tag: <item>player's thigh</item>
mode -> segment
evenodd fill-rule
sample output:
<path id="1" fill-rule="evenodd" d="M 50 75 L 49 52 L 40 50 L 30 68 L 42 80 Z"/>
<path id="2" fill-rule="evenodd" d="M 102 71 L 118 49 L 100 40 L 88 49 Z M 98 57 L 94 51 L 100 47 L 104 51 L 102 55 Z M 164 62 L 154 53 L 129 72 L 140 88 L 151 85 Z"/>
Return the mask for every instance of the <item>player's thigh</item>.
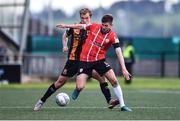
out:
<path id="1" fill-rule="evenodd" d="M 59 76 L 56 82 L 63 83 L 64 83 L 68 80 L 69 80 L 70 77 L 59 75 Z"/>
<path id="2" fill-rule="evenodd" d="M 112 86 L 116 86 L 118 83 L 118 81 L 116 76 L 113 70 L 114 69 L 110 69 L 109 71 L 105 73 L 105 76 L 109 82 L 110 82 Z"/>
<path id="3" fill-rule="evenodd" d="M 98 72 L 97 71 L 93 69 L 92 73 L 92 77 L 97 80 L 100 82 L 98 83 L 105 83 L 106 81 L 104 76 L 100 76 Z"/>
<path id="4" fill-rule="evenodd" d="M 76 78 L 76 88 L 79 89 L 79 90 L 84 88 L 87 80 L 89 76 L 87 74 L 83 73 L 79 74 Z"/>
<path id="5" fill-rule="evenodd" d="M 76 88 L 80 88 L 78 89 L 83 88 L 84 88 L 87 80 L 89 76 L 90 77 L 91 77 L 92 71 L 92 64 L 87 62 L 80 62 L 79 65 L 78 71 L 76 79 Z"/>
<path id="6" fill-rule="evenodd" d="M 60 75 L 55 83 L 54 83 L 56 88 L 60 88 L 61 87 L 66 83 L 69 78 L 70 77 Z"/>

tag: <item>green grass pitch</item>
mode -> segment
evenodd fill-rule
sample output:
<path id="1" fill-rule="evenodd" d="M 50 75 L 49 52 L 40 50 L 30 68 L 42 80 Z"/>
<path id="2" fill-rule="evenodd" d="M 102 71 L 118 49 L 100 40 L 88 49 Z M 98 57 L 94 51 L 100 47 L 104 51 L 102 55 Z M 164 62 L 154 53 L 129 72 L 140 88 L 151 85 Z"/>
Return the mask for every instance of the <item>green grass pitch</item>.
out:
<path id="1" fill-rule="evenodd" d="M 134 78 L 132 85 L 124 85 L 122 77 L 119 79 L 123 90 L 125 102 L 127 105 L 133 109 L 133 112 L 121 112 L 118 107 L 111 110 L 107 108 L 107 105 L 103 96 L 100 90 L 98 82 L 94 80 L 86 84 L 86 88 L 82 91 L 77 101 L 71 100 L 69 105 L 65 107 L 59 107 L 55 102 L 55 95 L 60 92 L 66 92 L 70 96 L 75 86 L 75 82 L 69 82 L 61 89 L 56 92 L 56 94 L 52 95 L 43 106 L 42 110 L 34 112 L 32 109 L 35 103 L 46 90 L 50 83 L 34 84 L 24 84 L 20 85 L 16 84 L 6 85 L 0 85 L 0 120 L 47 120 L 45 119 L 52 120 L 127 120 L 165 120 L 180 120 L 180 79 L 176 78 Z M 113 97 L 115 97 L 112 88 L 109 83 Z"/>

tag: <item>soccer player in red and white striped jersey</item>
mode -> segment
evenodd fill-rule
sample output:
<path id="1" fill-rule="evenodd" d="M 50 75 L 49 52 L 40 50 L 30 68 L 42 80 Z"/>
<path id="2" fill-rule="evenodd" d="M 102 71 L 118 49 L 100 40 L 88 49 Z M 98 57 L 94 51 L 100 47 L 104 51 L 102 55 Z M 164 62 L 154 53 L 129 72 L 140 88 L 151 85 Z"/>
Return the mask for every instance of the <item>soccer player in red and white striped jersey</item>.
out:
<path id="1" fill-rule="evenodd" d="M 108 49 L 112 44 L 114 48 L 120 64 L 121 66 L 122 72 L 125 79 L 128 80 L 130 79 L 130 75 L 125 66 L 124 61 L 124 60 L 121 49 L 119 45 L 119 41 L 116 35 L 112 30 L 112 26 L 113 18 L 111 15 L 104 15 L 102 18 L 102 24 L 92 23 L 88 25 L 83 24 L 79 24 L 69 25 L 61 24 L 57 25 L 57 27 L 62 28 L 83 28 L 90 31 L 90 32 L 83 47 L 80 56 L 80 62 L 79 66 L 78 75 L 76 79 L 76 88 L 72 94 L 72 98 L 75 100 L 78 96 L 80 92 L 85 86 L 87 78 L 91 75 L 93 69 L 97 71 L 101 76 L 105 76 L 109 81 L 113 87 L 114 92 L 118 99 L 119 99 L 121 112 L 122 111 L 132 111 L 129 107 L 125 106 L 124 100 L 123 98 L 123 94 L 117 78 L 113 70 L 110 66 L 106 61 L 105 59 L 105 55 Z"/>
<path id="2" fill-rule="evenodd" d="M 83 29 L 71 29 L 73 28 L 66 30 L 63 35 L 63 52 L 67 52 L 68 50 L 67 44 L 68 40 L 67 36 L 71 36 L 71 43 L 69 47 L 70 47 L 68 54 L 68 59 L 61 74 L 59 76 L 57 80 L 52 84 L 49 87 L 44 94 L 36 103 L 33 110 L 36 111 L 40 110 L 43 106 L 43 105 L 49 97 L 53 94 L 66 83 L 68 79 L 74 76 L 78 71 L 80 57 L 80 53 L 82 49 L 82 45 L 83 45 L 89 32 Z M 99 81 L 101 90 L 108 104 L 108 108 L 111 109 L 120 103 L 119 102 L 117 99 L 112 99 L 110 91 L 108 87 L 108 83 L 106 82 L 105 77 L 100 77 L 100 76 L 94 69 L 92 72 L 92 78 L 93 78 Z M 92 11 L 87 8 L 84 8 L 79 11 L 81 21 L 79 22 L 82 24 L 86 24 L 91 22 Z"/>

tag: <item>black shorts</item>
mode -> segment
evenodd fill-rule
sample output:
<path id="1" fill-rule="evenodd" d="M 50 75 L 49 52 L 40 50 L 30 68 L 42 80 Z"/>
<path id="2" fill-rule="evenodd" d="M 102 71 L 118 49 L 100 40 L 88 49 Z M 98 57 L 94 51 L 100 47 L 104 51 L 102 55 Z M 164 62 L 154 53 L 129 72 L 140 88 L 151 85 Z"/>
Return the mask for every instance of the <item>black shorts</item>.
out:
<path id="1" fill-rule="evenodd" d="M 66 64 L 63 70 L 62 71 L 61 75 L 64 76 L 69 77 L 73 77 L 76 73 L 77 75 L 79 65 L 79 61 L 75 60 L 68 60 L 66 63 Z"/>
<path id="2" fill-rule="evenodd" d="M 84 73 L 88 75 L 89 76 L 91 76 L 92 72 L 93 69 L 97 71 L 98 72 L 100 76 L 102 76 L 111 69 L 110 65 L 105 61 L 105 59 L 102 60 L 94 62 L 88 62 L 80 61 L 79 64 L 78 75 Z"/>

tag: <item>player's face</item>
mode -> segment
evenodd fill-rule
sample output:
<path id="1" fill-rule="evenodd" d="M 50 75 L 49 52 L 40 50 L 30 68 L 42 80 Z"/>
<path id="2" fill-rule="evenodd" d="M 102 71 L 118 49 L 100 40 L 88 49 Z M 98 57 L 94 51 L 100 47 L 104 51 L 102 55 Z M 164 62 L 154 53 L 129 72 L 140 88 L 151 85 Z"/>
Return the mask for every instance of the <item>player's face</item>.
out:
<path id="1" fill-rule="evenodd" d="M 102 23 L 101 32 L 104 34 L 108 33 L 111 29 L 112 27 L 112 25 L 108 22 L 104 23 Z"/>
<path id="2" fill-rule="evenodd" d="M 90 13 L 85 13 L 87 14 L 82 15 L 84 14 L 80 15 L 82 25 L 83 24 L 89 24 L 91 20 L 91 18 L 89 14 Z"/>

